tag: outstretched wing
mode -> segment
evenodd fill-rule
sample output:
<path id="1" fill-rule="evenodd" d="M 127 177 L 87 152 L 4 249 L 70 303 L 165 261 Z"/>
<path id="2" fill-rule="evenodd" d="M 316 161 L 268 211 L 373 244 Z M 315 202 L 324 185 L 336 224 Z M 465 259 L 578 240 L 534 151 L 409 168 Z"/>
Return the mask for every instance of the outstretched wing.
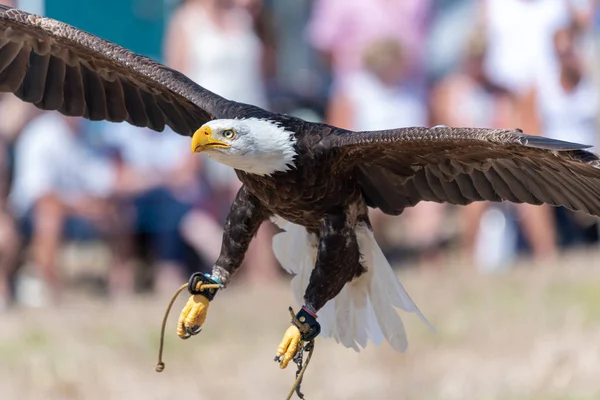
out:
<path id="1" fill-rule="evenodd" d="M 521 130 L 502 130 L 463 128 L 435 127 L 431 128 L 411 128 L 371 132 L 342 133 L 329 135 L 326 139 L 326 146 L 340 151 L 343 163 L 356 169 L 365 196 L 370 206 L 379 208 L 384 212 L 395 215 L 423 200 L 463 205 L 482 200 L 537 204 L 545 203 L 600 216 L 600 160 L 596 155 L 585 150 L 588 146 L 522 134 Z"/>
<path id="2" fill-rule="evenodd" d="M 126 121 L 134 125 L 160 131 L 167 125 L 179 134 L 190 135 L 204 123 L 214 118 L 216 113 L 230 102 L 202 88 L 182 74 L 147 58 L 133 53 L 119 46 L 55 20 L 38 16 L 5 6 L 0 6 L 0 92 L 12 92 L 23 100 L 45 110 L 57 110 L 65 115 L 86 117 L 91 120 Z"/>

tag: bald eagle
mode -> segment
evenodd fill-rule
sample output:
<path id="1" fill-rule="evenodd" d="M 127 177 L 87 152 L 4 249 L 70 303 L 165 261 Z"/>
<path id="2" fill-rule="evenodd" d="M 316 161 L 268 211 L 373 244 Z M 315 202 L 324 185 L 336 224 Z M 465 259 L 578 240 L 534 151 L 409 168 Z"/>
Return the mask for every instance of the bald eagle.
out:
<path id="1" fill-rule="evenodd" d="M 85 32 L 55 20 L 0 5 L 0 91 L 9 92 L 43 110 L 56 110 L 64 115 L 119 122 L 161 131 L 167 126 L 180 135 L 191 136 L 191 151 L 200 152 L 234 169 L 243 184 L 232 204 L 224 229 L 222 248 L 210 275 L 193 274 L 189 283 L 190 297 L 178 321 L 177 332 L 182 339 L 198 333 L 218 288 L 204 289 L 203 284 L 217 284 L 225 288 L 241 264 L 250 243 L 263 221 L 273 220 L 285 231 L 274 238 L 274 250 L 283 267 L 296 275 L 291 286 L 302 305 L 277 350 L 277 359 L 283 369 L 297 352 L 300 341 L 311 340 L 320 334 L 331 337 L 349 348 L 365 347 L 369 339 L 377 344 L 385 341 L 401 352 L 407 346 L 406 333 L 396 308 L 415 313 L 427 322 L 399 282 L 374 239 L 368 215 L 369 206 L 394 216 L 424 200 L 462 205 L 477 201 L 549 204 L 600 216 L 600 159 L 587 146 L 523 134 L 520 130 L 503 130 L 439 127 L 418 127 L 368 132 L 355 132 L 270 112 L 251 105 L 230 101 L 199 86 L 180 73 Z"/>

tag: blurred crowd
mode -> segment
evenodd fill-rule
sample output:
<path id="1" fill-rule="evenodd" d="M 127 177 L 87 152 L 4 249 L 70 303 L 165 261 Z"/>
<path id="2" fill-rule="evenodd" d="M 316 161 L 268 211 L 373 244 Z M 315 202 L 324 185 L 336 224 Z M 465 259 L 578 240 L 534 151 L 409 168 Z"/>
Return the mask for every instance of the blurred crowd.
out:
<path id="1" fill-rule="evenodd" d="M 525 133 L 596 145 L 600 59 L 595 55 L 600 17 L 593 0 L 188 0 L 175 5 L 164 35 L 163 62 L 206 88 L 227 98 L 355 130 L 441 125 L 524 129 Z M 141 290 L 169 292 L 182 283 L 193 270 L 209 271 L 219 252 L 223 222 L 240 184 L 231 169 L 189 152 L 189 139 L 168 131 L 162 134 L 124 124 L 98 123 L 40 111 L 10 95 L 0 97 L 0 299 L 4 307 L 16 299 L 32 306 L 59 302 L 63 291 L 61 253 L 65 243 L 100 242 L 110 250 L 111 260 L 104 282 L 110 297 L 127 296 Z M 424 202 L 394 218 L 373 210 L 372 218 L 380 244 L 395 265 L 412 259 L 416 264 L 441 267 L 452 251 L 462 256 L 465 264 L 484 270 L 506 268 L 517 255 L 529 255 L 542 264 L 570 246 L 598 246 L 598 220 L 560 208 L 507 204 L 474 203 L 466 207 Z M 271 239 L 276 229 L 268 222 L 260 230 L 247 255 L 241 279 L 262 283 L 277 279 L 281 273 L 271 250 Z M 18 278 L 30 282 L 23 294 L 18 294 Z"/>

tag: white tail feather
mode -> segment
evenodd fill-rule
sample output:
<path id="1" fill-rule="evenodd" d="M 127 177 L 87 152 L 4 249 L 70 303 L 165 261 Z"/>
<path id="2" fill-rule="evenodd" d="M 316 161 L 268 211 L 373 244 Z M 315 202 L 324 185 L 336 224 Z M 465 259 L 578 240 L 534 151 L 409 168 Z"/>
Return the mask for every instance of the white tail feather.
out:
<path id="1" fill-rule="evenodd" d="M 429 328 L 434 329 L 417 307 L 398 280 L 387 260 L 375 240 L 372 231 L 364 224 L 360 224 L 355 228 L 360 251 L 363 256 L 362 262 L 367 271 L 359 277 L 346 284 L 340 293 L 326 304 L 318 313 L 323 337 L 331 337 L 345 346 L 359 351 L 359 346 L 365 348 L 369 339 L 379 346 L 385 338 L 394 349 L 403 352 L 407 346 L 407 338 L 403 323 L 395 307 L 417 314 Z M 274 253 L 284 269 L 295 275 L 292 281 L 292 289 L 297 303 L 303 305 L 303 297 L 316 261 L 317 249 L 317 241 L 315 236 L 308 233 L 303 227 L 278 218 L 273 220 L 284 232 L 277 234 L 273 240 Z"/>

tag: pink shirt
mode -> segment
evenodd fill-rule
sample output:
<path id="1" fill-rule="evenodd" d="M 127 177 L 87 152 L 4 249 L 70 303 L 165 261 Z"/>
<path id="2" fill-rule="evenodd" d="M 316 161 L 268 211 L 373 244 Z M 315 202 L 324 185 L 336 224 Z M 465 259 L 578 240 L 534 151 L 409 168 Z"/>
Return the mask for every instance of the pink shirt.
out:
<path id="1" fill-rule="evenodd" d="M 333 57 L 333 68 L 335 77 L 338 78 L 350 72 L 354 72 L 361 68 L 361 61 L 363 50 L 373 39 L 382 36 L 398 38 L 406 49 L 415 68 L 416 64 L 420 64 L 426 36 L 426 23 L 432 0 L 315 0 L 312 17 L 308 25 L 309 42 L 318 50 L 331 53 Z"/>

